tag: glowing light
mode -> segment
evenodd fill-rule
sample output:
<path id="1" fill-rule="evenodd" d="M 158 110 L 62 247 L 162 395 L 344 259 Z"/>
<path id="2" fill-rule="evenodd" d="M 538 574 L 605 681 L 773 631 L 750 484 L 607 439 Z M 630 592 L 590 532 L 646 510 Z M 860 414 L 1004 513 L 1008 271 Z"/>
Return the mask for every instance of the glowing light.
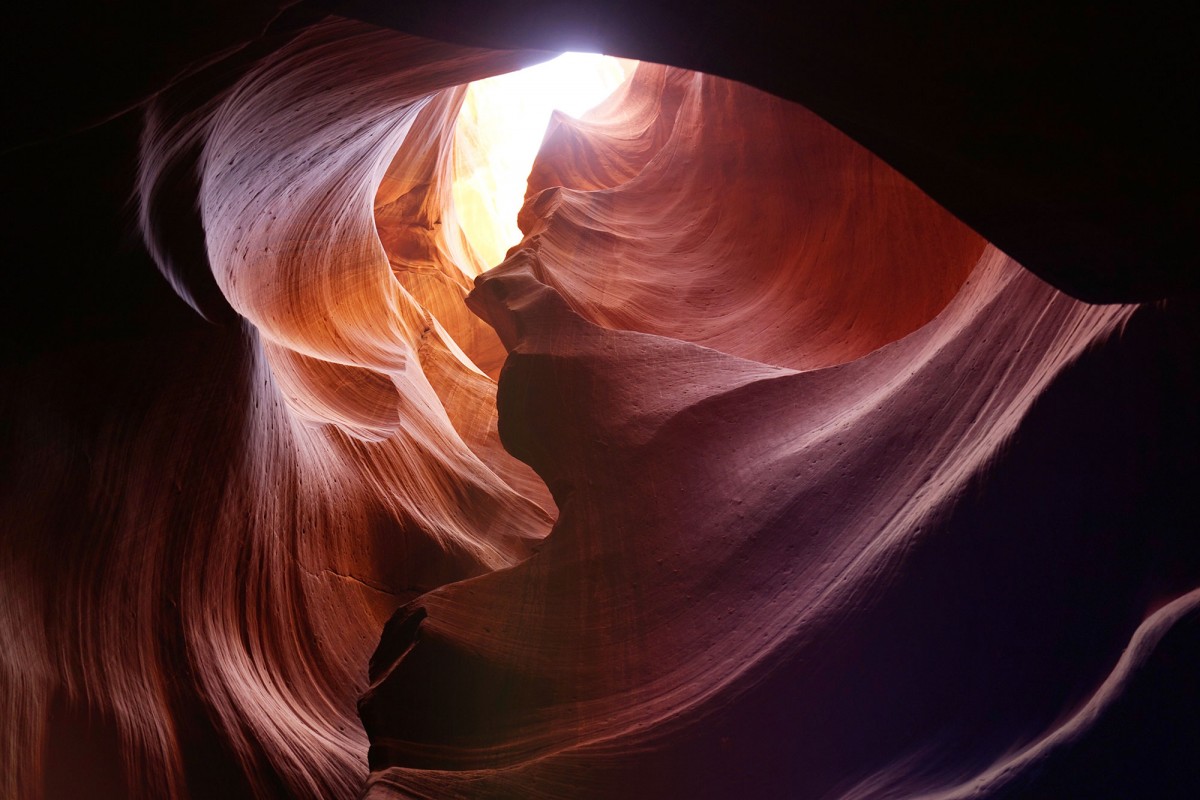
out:
<path id="1" fill-rule="evenodd" d="M 452 190 L 459 222 L 470 241 L 489 267 L 501 262 L 507 249 L 522 239 L 515 221 L 524 199 L 528 175 L 554 109 L 578 118 L 601 102 L 623 82 L 636 63 L 596 54 L 566 53 L 542 64 L 470 84 L 456 127 L 456 175 Z"/>

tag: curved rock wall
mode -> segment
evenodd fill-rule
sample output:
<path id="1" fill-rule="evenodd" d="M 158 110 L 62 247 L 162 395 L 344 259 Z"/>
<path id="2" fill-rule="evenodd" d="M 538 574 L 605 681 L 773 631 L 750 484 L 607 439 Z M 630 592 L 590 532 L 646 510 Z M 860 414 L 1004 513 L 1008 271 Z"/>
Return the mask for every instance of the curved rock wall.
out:
<path id="1" fill-rule="evenodd" d="M 934 316 L 952 297 L 980 255 L 984 242 L 901 176 L 805 109 L 732 81 L 643 63 L 623 92 L 582 122 L 556 115 L 534 169 L 522 220 L 527 246 L 538 253 L 538 277 L 557 290 L 588 319 L 602 325 L 677 338 L 768 363 L 806 369 L 849 361 L 907 334 Z"/>
<path id="2" fill-rule="evenodd" d="M 1108 543 L 1088 545 L 1091 510 L 1054 507 L 1058 531 L 1033 506 L 1006 508 L 1006 483 L 1038 456 L 1005 449 L 1076 359 L 1128 322 L 1134 306 L 1091 306 L 1063 295 L 972 234 L 871 156 L 803 111 L 729 81 L 643 64 L 624 92 L 580 123 L 559 117 L 536 163 L 521 223 L 528 237 L 506 262 L 478 279 L 467 303 L 494 326 L 511 352 L 500 380 L 500 431 L 509 450 L 534 467 L 554 492 L 562 516 L 535 554 L 514 568 L 435 590 L 400 610 L 385 630 L 362 711 L 372 741 L 370 797 L 784 797 L 997 796 L 1087 735 L 1141 655 L 1118 658 L 1126 643 L 1143 654 L 1164 628 L 1195 614 L 1200 598 L 1193 590 L 1156 614 L 1143 600 L 1172 582 L 1162 573 L 1119 576 L 1122 554 Z M 1179 553 L 1180 541 L 1145 541 L 1146 551 Z M 1039 557 L 1053 560 L 1056 581 L 1046 582 Z"/>
<path id="3" fill-rule="evenodd" d="M 10 723 L 6 796 L 37 797 L 44 773 L 69 770 L 70 752 L 113 739 L 117 793 L 159 797 L 236 792 L 309 797 L 354 796 L 363 781 L 367 743 L 354 711 L 380 627 L 397 604 L 434 586 L 516 563 L 549 528 L 555 507 L 533 472 L 504 452 L 497 437 L 493 378 L 504 353 L 495 335 L 461 303 L 477 265 L 454 220 L 449 189 L 454 121 L 465 82 L 516 67 L 531 57 L 431 43 L 355 22 L 332 20 L 307 29 L 250 67 L 233 84 L 185 115 L 166 97 L 149 111 L 140 171 L 142 229 L 161 269 L 182 297 L 220 323 L 136 357 L 160 364 L 139 377 L 137 361 L 109 378 L 117 387 L 95 398 L 101 419 L 76 466 L 38 444 L 36 428 L 20 435 L 15 452 L 26 460 L 6 538 L 5 621 L 10 634 L 5 684 Z M 189 191 L 204 235 L 200 243 L 178 235 L 171 216 Z M 40 755 L 43 745 L 78 735 L 82 742 Z M 58 510 L 21 498 L 22 486 L 35 497 L 66 504 Z M 47 537 L 58 542 L 59 558 L 42 550 Z M 90 737 L 78 719 L 102 720 Z"/>
<path id="4" fill-rule="evenodd" d="M 465 84 L 546 55 L 447 45 L 340 19 L 308 20 L 299 6 L 286 25 L 180 76 L 144 104 L 145 115 L 34 148 L 30 173 L 52 203 L 34 208 L 35 255 L 64 279 L 30 296 L 44 304 L 101 285 L 96 303 L 122 303 L 123 279 L 141 295 L 115 312 L 79 301 L 43 328 L 22 308 L 30 352 L 5 363 L 0 555 L 0 714 L 4 719 L 0 795 L 19 797 L 840 797 L 1193 796 L 1200 557 L 1195 546 L 1198 341 L 1194 301 L 1097 307 L 1061 294 L 979 237 L 879 160 L 806 110 L 739 83 L 644 62 L 619 93 L 581 121 L 556 117 L 531 176 L 520 247 L 488 274 L 457 226 L 452 196 L 455 126 Z M 120 238 L 91 240 L 87 213 L 63 225 L 61 197 L 99 213 L 132 182 L 147 261 L 115 258 Z M 139 128 L 135 175 L 94 156 L 131 147 Z M 146 280 L 156 266 L 174 294 Z"/>

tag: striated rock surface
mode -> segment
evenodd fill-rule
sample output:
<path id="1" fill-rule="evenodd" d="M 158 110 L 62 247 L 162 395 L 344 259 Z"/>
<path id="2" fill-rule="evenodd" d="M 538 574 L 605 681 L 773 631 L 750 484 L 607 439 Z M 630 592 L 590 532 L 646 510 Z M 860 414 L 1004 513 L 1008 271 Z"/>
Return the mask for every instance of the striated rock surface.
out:
<path id="1" fill-rule="evenodd" d="M 1200 645 L 1196 478 L 1200 473 L 1200 308 L 1184 294 L 1152 305 L 1090 305 L 1059 292 L 969 229 L 888 166 L 805 109 L 741 83 L 644 62 L 616 95 L 582 120 L 556 117 L 534 167 L 521 223 L 526 239 L 491 273 L 461 232 L 451 189 L 456 175 L 479 166 L 459 111 L 467 83 L 545 58 L 548 53 L 469 48 L 325 17 L 325 3 L 199 13 L 172 26 L 129 80 L 58 80 L 87 59 L 57 46 L 46 115 L 20 120 L 0 161 L 11 196 L 0 434 L 0 797 L 854 798 L 1195 797 Z M 994 45 L 1009 26 L 972 30 L 971 55 L 1022 90 L 971 89 L 974 118 L 949 83 L 929 83 L 927 99 L 873 86 L 883 56 L 862 60 L 830 12 L 816 12 L 779 67 L 790 22 L 709 10 L 689 22 L 649 1 L 588 23 L 601 34 L 622 18 L 647 22 L 620 42 L 622 55 L 714 69 L 799 98 L 921 176 L 939 198 L 1035 257 L 1037 272 L 1088 297 L 1137 301 L 1192 283 L 1171 257 L 1130 272 L 1154 232 L 1175 231 L 1187 208 L 1164 194 L 1137 213 L 1167 212 L 1142 232 L 1128 209 L 1155 186 L 1162 153 L 1121 162 L 1100 132 L 1079 133 L 1079 159 L 1063 161 L 1061 140 L 1022 161 L 1006 143 L 1066 114 Z M 509 32 L 494 15 L 533 13 L 501 2 L 473 14 L 354 2 L 353 13 L 491 42 L 556 47 L 575 30 L 568 14 Z M 892 61 L 884 87 L 908 87 L 953 47 L 936 35 L 930 53 Z M 931 108 L 945 100 L 948 123 L 907 124 L 897 107 Z M 990 151 L 964 134 L 995 119 L 1009 114 Z M 1165 237 L 1154 252 L 1172 257 L 1185 237 Z M 1043 157 L 1065 171 L 1039 184 Z"/>
<path id="2" fill-rule="evenodd" d="M 897 173 L 803 108 L 734 82 L 645 63 L 622 90 L 581 122 L 557 115 L 531 176 L 522 222 L 528 248 L 538 253 L 534 273 L 594 323 L 681 339 L 756 360 L 802 369 L 842 363 L 905 335 L 935 315 L 951 299 L 977 259 L 985 243 Z"/>
<path id="3" fill-rule="evenodd" d="M 362 711 L 372 743 L 370 797 L 781 797 L 998 796 L 1088 735 L 1169 627 L 1196 616 L 1200 596 L 1169 570 L 1122 576 L 1123 558 L 1180 559 L 1189 543 L 1155 535 L 1135 543 L 1093 539 L 1096 510 L 1051 501 L 1021 479 L 1040 457 L 1010 443 L 1046 423 L 1029 420 L 1036 400 L 1053 405 L 1073 361 L 1129 321 L 1133 306 L 1091 306 L 1062 295 L 980 240 L 858 147 L 801 110 L 720 79 L 642 64 L 626 91 L 580 124 L 561 119 L 544 142 L 521 221 L 528 238 L 503 265 L 479 278 L 468 303 L 495 327 L 511 352 L 500 381 L 501 434 L 509 450 L 539 471 L 562 510 L 555 528 L 532 557 L 511 569 L 441 588 L 400 610 L 385 630 Z M 1181 596 L 1160 611 L 1145 601 L 1170 587 Z"/>
<path id="4" fill-rule="evenodd" d="M 555 509 L 542 482 L 498 443 L 492 378 L 505 354 L 497 337 L 461 302 L 479 265 L 457 226 L 449 200 L 454 122 L 466 81 L 526 64 L 531 56 L 442 45 L 340 19 L 305 28 L 186 115 L 175 104 L 209 85 L 205 75 L 149 106 L 138 179 L 142 231 L 162 273 L 193 308 L 221 324 L 73 357 L 81 386 L 98 385 L 90 415 L 43 409 L 78 419 L 73 429 L 37 421 L 36 399 L 71 390 L 72 365 L 57 373 L 34 365 L 17 384 L 14 413 L 27 422 L 14 432 L 6 491 L 4 580 L 6 797 L 79 792 L 95 779 L 86 767 L 67 779 L 75 750 L 113 749 L 99 758 L 114 796 L 212 796 L 232 793 L 315 797 L 354 796 L 365 778 L 366 740 L 354 711 L 379 630 L 396 605 L 440 584 L 514 564 L 548 530 Z M 190 203 L 198 237 L 185 227 Z"/>

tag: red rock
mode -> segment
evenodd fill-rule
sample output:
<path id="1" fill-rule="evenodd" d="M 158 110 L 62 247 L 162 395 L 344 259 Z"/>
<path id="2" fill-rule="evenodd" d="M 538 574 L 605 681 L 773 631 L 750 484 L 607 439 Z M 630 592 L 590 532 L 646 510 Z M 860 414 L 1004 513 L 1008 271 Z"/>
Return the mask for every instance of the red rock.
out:
<path id="1" fill-rule="evenodd" d="M 452 130 L 464 83 L 526 64 L 540 54 L 446 44 L 321 15 L 325 6 L 174 16 L 156 37 L 110 21 L 54 43 L 42 108 L 16 114 L 3 156 L 7 208 L 5 339 L 0 564 L 0 796 L 602 797 L 1193 797 L 1196 786 L 1197 546 L 1196 308 L 1177 258 L 1189 213 L 1186 157 L 1155 145 L 1188 126 L 1097 126 L 1091 97 L 1145 111 L 1153 100 L 1076 81 L 1109 55 L 1042 60 L 1034 83 L 1021 66 L 1055 28 L 1019 30 L 1020 10 L 982 29 L 965 16 L 882 17 L 864 29 L 837 10 L 809 9 L 811 25 L 724 5 L 685 24 L 652 1 L 587 20 L 604 37 L 620 19 L 646 22 L 613 39 L 623 54 L 723 72 L 800 100 L 869 144 L 994 240 L 1016 244 L 1031 269 L 1086 297 L 1132 301 L 1172 296 L 1166 305 L 1088 305 L 1043 282 L 810 111 L 746 85 L 654 64 L 585 121 L 558 118 L 532 175 L 523 244 L 467 296 L 480 263 L 456 227 L 450 191 Z M 443 24 L 490 46 L 554 45 L 577 24 L 501 3 L 468 17 L 452 3 L 426 19 L 416 3 L 390 8 L 415 30 Z M 128 79 L 90 62 L 97 41 L 118 62 L 130 36 L 142 42 Z M 131 189 L 144 248 L 129 241 Z M 1130 58 L 1119 69 L 1140 76 L 1149 60 Z M 11 82 L 34 97 L 29 68 Z"/>

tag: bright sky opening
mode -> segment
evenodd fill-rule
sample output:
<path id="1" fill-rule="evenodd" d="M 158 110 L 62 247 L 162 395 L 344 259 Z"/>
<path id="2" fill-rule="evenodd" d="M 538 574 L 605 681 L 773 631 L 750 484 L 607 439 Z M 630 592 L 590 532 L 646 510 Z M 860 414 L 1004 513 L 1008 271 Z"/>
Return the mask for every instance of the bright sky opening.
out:
<path id="1" fill-rule="evenodd" d="M 452 190 L 459 221 L 470 242 L 489 267 L 499 263 L 508 249 L 522 239 L 515 220 L 524 200 L 528 176 L 554 109 L 578 118 L 605 99 L 624 81 L 635 63 L 597 54 L 565 53 L 549 61 L 522 70 L 470 83 L 457 125 L 456 144 L 458 154 L 457 175 Z"/>

